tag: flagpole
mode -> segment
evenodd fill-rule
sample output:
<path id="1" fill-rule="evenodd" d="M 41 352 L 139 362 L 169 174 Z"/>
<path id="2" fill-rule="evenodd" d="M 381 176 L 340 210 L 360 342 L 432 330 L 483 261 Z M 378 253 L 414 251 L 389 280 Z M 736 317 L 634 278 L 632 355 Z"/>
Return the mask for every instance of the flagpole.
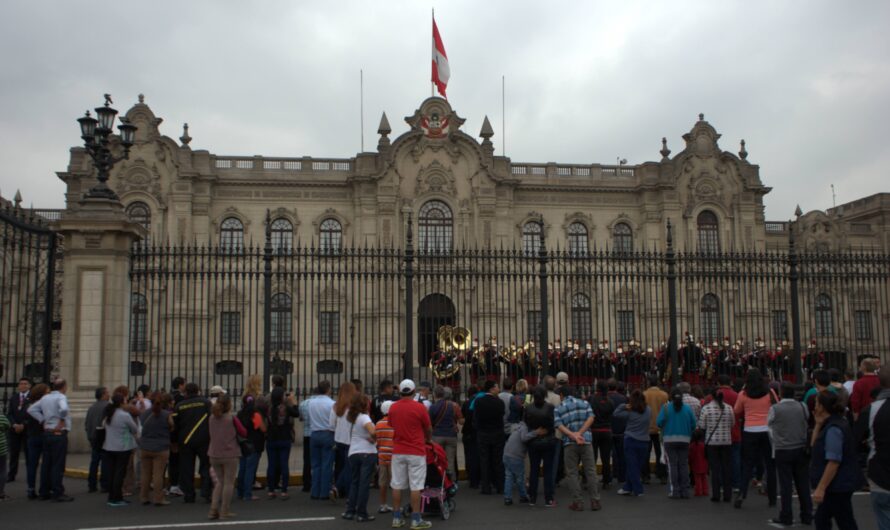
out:
<path id="1" fill-rule="evenodd" d="M 505 77 L 506 76 L 502 75 L 502 156 L 507 156 L 505 155 L 506 149 L 505 126 Z"/>
<path id="2" fill-rule="evenodd" d="M 364 142 L 363 107 L 363 71 L 364 70 L 360 69 L 360 126 L 361 148 L 361 152 L 364 153 Z"/>
<path id="3" fill-rule="evenodd" d="M 431 17 L 432 21 L 431 32 L 431 43 L 433 40 L 434 36 L 432 33 L 433 29 L 432 29 L 435 25 L 434 12 L 434 8 L 431 8 L 431 13 L 432 11 Z M 430 81 L 431 85 L 431 97 L 435 97 L 435 86 L 431 79 Z"/>

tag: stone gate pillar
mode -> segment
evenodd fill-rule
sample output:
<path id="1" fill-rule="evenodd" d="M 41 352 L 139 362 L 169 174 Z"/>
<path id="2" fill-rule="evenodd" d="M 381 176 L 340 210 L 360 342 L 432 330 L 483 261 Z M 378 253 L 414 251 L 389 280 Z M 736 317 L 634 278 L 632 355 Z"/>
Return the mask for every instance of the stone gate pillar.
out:
<path id="1" fill-rule="evenodd" d="M 58 373 L 68 381 L 70 402 L 75 416 L 72 443 L 78 449 L 85 449 L 85 439 L 78 420 L 87 406 L 92 402 L 94 389 L 98 386 L 114 387 L 128 382 L 128 332 L 130 304 L 129 255 L 132 244 L 148 234 L 143 227 L 127 220 L 120 201 L 100 198 L 90 198 L 79 201 L 74 208 L 68 207 L 55 227 L 63 237 L 62 320 Z"/>

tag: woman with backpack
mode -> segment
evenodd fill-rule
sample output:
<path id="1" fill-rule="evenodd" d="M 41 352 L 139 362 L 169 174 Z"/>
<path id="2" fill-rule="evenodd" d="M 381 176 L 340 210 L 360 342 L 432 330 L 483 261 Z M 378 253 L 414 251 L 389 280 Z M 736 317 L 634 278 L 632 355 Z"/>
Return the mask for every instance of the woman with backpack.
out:
<path id="1" fill-rule="evenodd" d="M 689 466 L 689 447 L 693 431 L 695 430 L 696 424 L 695 414 L 690 406 L 684 403 L 682 392 L 676 389 L 671 393 L 671 401 L 663 405 L 657 417 L 656 424 L 662 431 L 662 438 L 668 465 L 668 475 L 670 482 L 669 497 L 676 499 L 690 499 L 689 489 L 690 485 Z"/>
<path id="2" fill-rule="evenodd" d="M 722 496 L 723 502 L 730 502 L 732 494 L 732 429 L 735 423 L 735 417 L 732 407 L 724 402 L 724 393 L 720 387 L 715 387 L 711 394 L 712 400 L 703 407 L 699 418 L 698 427 L 704 431 L 704 444 L 711 476 L 711 501 L 719 502 Z"/>
<path id="3" fill-rule="evenodd" d="M 245 438 L 252 450 L 247 454 L 242 453 L 240 458 L 236 492 L 238 498 L 244 500 L 259 500 L 257 496 L 253 495 L 252 491 L 260 458 L 265 448 L 265 438 L 267 430 L 268 399 L 262 396 L 255 396 L 246 392 L 242 399 L 242 407 L 237 416 L 247 433 Z"/>
<path id="4" fill-rule="evenodd" d="M 768 416 L 770 407 L 778 402 L 778 398 L 767 385 L 761 372 L 755 368 L 749 368 L 745 386 L 739 394 L 733 412 L 744 421 L 742 436 L 742 481 L 734 502 L 734 508 L 740 508 L 747 495 L 748 489 L 755 470 L 760 464 L 765 464 L 769 506 L 774 507 L 777 502 L 777 476 L 768 429 Z"/>
<path id="5" fill-rule="evenodd" d="M 602 464 L 602 489 L 608 489 L 612 481 L 612 471 L 610 463 L 612 448 L 612 431 L 611 424 L 615 405 L 608 396 L 608 386 L 605 381 L 598 381 L 596 385 L 596 392 L 590 395 L 588 399 L 594 414 L 593 424 L 591 425 L 592 441 L 594 452 L 594 463 L 598 454 Z"/>
<path id="6" fill-rule="evenodd" d="M 268 420 L 266 436 L 266 446 L 268 463 L 267 476 L 268 498 L 273 499 L 278 497 L 284 500 L 290 498 L 287 492 L 289 483 L 289 456 L 294 441 L 293 418 L 300 416 L 294 396 L 286 392 L 283 387 L 275 387 L 270 394 L 270 404 L 267 416 Z"/>

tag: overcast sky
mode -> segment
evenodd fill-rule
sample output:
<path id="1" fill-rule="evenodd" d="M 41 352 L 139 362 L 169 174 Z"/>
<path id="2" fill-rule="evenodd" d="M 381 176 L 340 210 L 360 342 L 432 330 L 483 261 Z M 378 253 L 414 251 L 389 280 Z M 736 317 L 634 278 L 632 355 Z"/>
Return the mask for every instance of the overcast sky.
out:
<path id="1" fill-rule="evenodd" d="M 890 162 L 890 1 L 779 1 L 623 2 L 529 1 L 166 1 L 73 1 L 3 0 L 0 13 L 0 193 L 9 198 L 20 187 L 26 204 L 44 207 L 63 207 L 63 187 L 54 172 L 66 169 L 69 147 L 80 143 L 76 117 L 101 103 L 102 93 L 111 92 L 118 110 L 128 110 L 140 94 L 163 121 L 162 133 L 178 139 L 183 121 L 190 123 L 191 147 L 223 155 L 349 157 L 360 151 L 359 70 L 364 69 L 365 148 L 374 149 L 380 113 L 386 111 L 396 136 L 408 128 L 404 121 L 430 93 L 430 10 L 433 6 L 450 61 L 449 101 L 466 120 L 465 131 L 476 136 L 486 113 L 493 124 L 498 155 L 502 149 L 501 75 L 506 76 L 506 154 L 516 162 L 613 163 L 620 157 L 632 164 L 658 159 L 662 135 L 675 155 L 701 111 L 722 135 L 721 148 L 737 153 L 739 139 L 746 139 L 750 162 L 760 165 L 762 180 L 774 190 L 766 197 L 767 219 L 789 219 L 797 202 L 805 211 L 832 206 L 831 184 L 835 185 L 838 204 L 889 189 L 886 177 Z"/>

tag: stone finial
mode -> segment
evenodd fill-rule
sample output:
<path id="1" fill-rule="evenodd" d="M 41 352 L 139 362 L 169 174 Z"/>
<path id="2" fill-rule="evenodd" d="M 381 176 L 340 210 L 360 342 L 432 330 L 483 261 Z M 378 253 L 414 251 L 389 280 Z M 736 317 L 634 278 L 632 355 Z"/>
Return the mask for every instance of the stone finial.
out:
<path id="1" fill-rule="evenodd" d="M 743 138 L 740 142 L 740 147 L 739 156 L 742 160 L 746 160 L 748 153 L 746 150 L 746 143 L 744 139 Z"/>
<path id="2" fill-rule="evenodd" d="M 383 111 L 377 131 L 380 136 L 378 143 L 378 151 L 382 151 L 390 146 L 390 141 L 388 136 L 392 131 L 386 115 Z"/>
<path id="3" fill-rule="evenodd" d="M 192 139 L 192 137 L 190 137 L 188 132 L 189 128 L 188 124 L 184 122 L 183 127 L 183 133 L 181 137 L 180 136 L 180 140 L 183 145 L 184 146 L 188 146 L 188 145 Z"/>
<path id="4" fill-rule="evenodd" d="M 802 210 L 798 204 L 794 212 L 795 217 L 799 217 L 803 214 Z"/>
<path id="5" fill-rule="evenodd" d="M 662 137 L 662 148 L 660 151 L 661 156 L 662 154 L 663 160 L 667 159 L 671 152 L 671 151 L 667 146 L 666 137 Z"/>
<path id="6" fill-rule="evenodd" d="M 391 127 L 386 116 L 385 112 L 383 112 L 381 118 L 378 128 L 378 134 L 385 136 L 389 135 L 392 131 Z"/>
<path id="7" fill-rule="evenodd" d="M 140 104 L 144 104 L 144 98 L 145 100 L 144 94 L 140 93 L 139 95 L 138 93 L 138 103 Z"/>
<path id="8" fill-rule="evenodd" d="M 490 142 L 490 138 L 494 135 L 494 132 L 487 115 L 484 118 L 481 130 L 480 131 L 479 136 L 485 140 Z"/>
<path id="9" fill-rule="evenodd" d="M 20 206 L 22 202 L 22 196 L 20 190 L 17 190 L 14 196 L 14 204 L 16 209 L 20 208 Z"/>
<path id="10" fill-rule="evenodd" d="M 699 113 L 698 117 L 699 119 L 699 121 L 704 121 L 704 115 L 703 113 Z"/>

